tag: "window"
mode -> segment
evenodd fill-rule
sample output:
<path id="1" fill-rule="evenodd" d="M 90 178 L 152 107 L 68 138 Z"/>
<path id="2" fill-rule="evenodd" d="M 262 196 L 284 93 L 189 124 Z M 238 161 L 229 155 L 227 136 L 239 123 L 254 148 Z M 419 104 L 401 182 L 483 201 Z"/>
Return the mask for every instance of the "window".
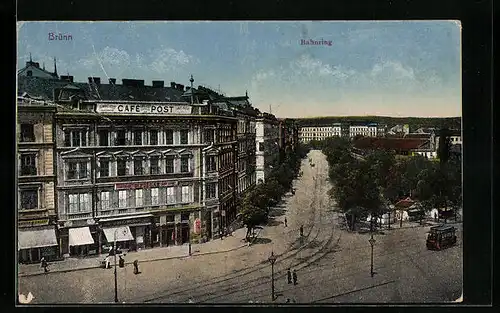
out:
<path id="1" fill-rule="evenodd" d="M 209 156 L 205 159 L 207 160 L 206 166 L 206 170 L 207 172 L 216 171 L 216 160 L 215 156 Z"/>
<path id="2" fill-rule="evenodd" d="M 181 201 L 184 203 L 191 202 L 190 193 L 190 186 L 182 186 L 182 196 Z"/>
<path id="3" fill-rule="evenodd" d="M 167 156 L 165 161 L 166 163 L 166 173 L 174 173 L 174 158 L 171 156 Z"/>
<path id="4" fill-rule="evenodd" d="M 189 156 L 181 156 L 181 172 L 189 172 Z"/>
<path id="5" fill-rule="evenodd" d="M 143 165 L 142 158 L 138 158 L 134 159 L 134 175 L 143 175 Z"/>
<path id="6" fill-rule="evenodd" d="M 31 76 L 30 77 L 32 76 L 32 71 L 30 70 L 27 71 L 27 76 Z"/>
<path id="7" fill-rule="evenodd" d="M 34 125 L 32 124 L 21 124 L 20 128 L 21 132 L 21 136 L 20 141 L 23 142 L 34 142 L 35 140 L 34 129 Z"/>
<path id="8" fill-rule="evenodd" d="M 125 130 L 119 130 L 115 133 L 117 134 L 115 145 L 122 146 L 126 144 L 126 134 Z"/>
<path id="9" fill-rule="evenodd" d="M 99 168 L 100 177 L 108 177 L 110 172 L 109 173 L 109 169 L 110 161 L 108 160 L 100 160 L 100 170 Z"/>
<path id="10" fill-rule="evenodd" d="M 66 130 L 64 140 L 65 138 L 65 146 L 70 147 L 88 146 L 87 145 L 87 132 L 83 130 L 74 130 L 70 131 Z"/>
<path id="11" fill-rule="evenodd" d="M 87 162 L 83 161 L 68 161 L 67 164 L 67 176 L 66 174 L 67 179 L 83 179 L 87 178 L 88 175 L 87 170 Z"/>
<path id="12" fill-rule="evenodd" d="M 124 158 L 119 158 L 117 161 L 117 175 L 119 176 L 123 176 L 127 175 L 127 168 L 126 159 Z"/>
<path id="13" fill-rule="evenodd" d="M 99 146 L 109 146 L 109 134 L 108 130 L 99 130 Z"/>
<path id="14" fill-rule="evenodd" d="M 134 131 L 134 145 L 142 145 L 142 132 L 141 130 L 138 130 Z"/>
<path id="15" fill-rule="evenodd" d="M 165 130 L 165 144 L 173 144 L 173 130 Z"/>
<path id="16" fill-rule="evenodd" d="M 150 140 L 149 144 L 152 145 L 158 145 L 158 130 L 150 130 Z"/>
<path id="17" fill-rule="evenodd" d="M 159 189 L 157 188 L 152 188 L 151 191 L 151 205 L 158 205 L 159 203 Z"/>
<path id="18" fill-rule="evenodd" d="M 119 194 L 119 204 L 118 202 L 119 208 L 123 208 L 127 207 L 127 197 L 126 190 L 120 190 L 118 196 Z"/>
<path id="19" fill-rule="evenodd" d="M 207 183 L 206 186 L 206 199 L 211 199 L 216 197 L 216 183 Z"/>
<path id="20" fill-rule="evenodd" d="M 189 221 L 190 217 L 190 214 L 188 213 L 181 213 L 181 221 Z"/>
<path id="21" fill-rule="evenodd" d="M 175 191 L 175 187 L 168 187 L 166 188 L 167 194 L 167 204 L 172 204 L 176 203 Z"/>
<path id="22" fill-rule="evenodd" d="M 31 189 L 25 189 L 21 190 L 20 195 L 21 210 L 28 210 L 37 209 L 38 207 L 38 188 L 33 188 Z"/>
<path id="23" fill-rule="evenodd" d="M 159 157 L 151 157 L 150 160 L 150 174 L 152 175 L 159 174 Z"/>
<path id="24" fill-rule="evenodd" d="M 69 194 L 68 197 L 68 213 L 77 213 L 88 212 L 91 210 L 90 199 L 89 194 L 85 194 L 81 193 L 83 194 Z"/>
<path id="25" fill-rule="evenodd" d="M 136 206 L 142 206 L 143 204 L 143 190 L 141 189 L 137 189 L 136 191 L 135 189 L 135 194 Z"/>
<path id="26" fill-rule="evenodd" d="M 180 133 L 180 144 L 188 144 L 188 132 L 190 131 L 186 130 L 181 130 Z"/>
<path id="27" fill-rule="evenodd" d="M 208 129 L 204 131 L 204 142 L 208 144 L 209 144 L 215 141 L 214 138 L 214 130 L 212 129 Z"/>
<path id="28" fill-rule="evenodd" d="M 101 204 L 101 210 L 108 210 L 110 207 L 110 192 L 108 191 L 104 191 L 106 192 L 101 192 L 100 202 Z"/>
<path id="29" fill-rule="evenodd" d="M 21 175 L 37 175 L 36 160 L 36 154 L 22 154 L 21 157 Z"/>

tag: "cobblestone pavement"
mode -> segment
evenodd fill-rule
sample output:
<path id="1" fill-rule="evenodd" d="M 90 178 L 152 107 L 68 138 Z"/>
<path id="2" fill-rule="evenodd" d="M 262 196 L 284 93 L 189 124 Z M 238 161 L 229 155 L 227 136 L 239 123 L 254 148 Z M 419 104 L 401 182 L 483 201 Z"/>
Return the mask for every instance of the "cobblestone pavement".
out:
<path id="1" fill-rule="evenodd" d="M 405 223 L 403 228 L 394 227 L 375 235 L 374 256 L 374 277 L 370 277 L 370 255 L 369 234 L 351 233 L 341 229 L 342 218 L 333 211 L 327 193 L 330 187 L 327 180 L 328 168 L 325 157 L 318 151 L 311 151 L 309 156 L 316 165 L 312 168 L 306 158 L 302 165 L 303 176 L 295 182 L 296 194 L 285 197 L 283 204 L 272 210 L 273 217 L 263 229 L 254 245 L 222 253 L 140 263 L 140 275 L 133 275 L 131 265 L 118 269 L 118 294 L 120 302 L 133 303 L 198 303 L 271 302 L 271 266 L 267 260 L 272 250 L 277 257 L 275 272 L 276 302 L 284 303 L 286 299 L 301 303 L 376 302 L 415 302 L 452 301 L 460 296 L 462 275 L 462 250 L 460 245 L 441 251 L 429 251 L 425 249 L 425 237 L 429 227 L 411 227 L 416 223 Z M 63 272 L 19 278 L 19 292 L 26 294 L 31 291 L 35 298 L 32 303 L 99 303 L 112 302 L 114 297 L 114 281 L 113 270 L 99 269 L 90 269 L 63 273 Z M 200 253 L 204 245 L 229 245 L 231 240 L 240 241 L 244 236 L 243 229 L 232 238 L 199 245 Z M 296 270 L 298 275 L 298 285 L 286 284 L 286 271 L 289 267 Z M 299 226 L 304 225 L 304 238 L 299 239 Z M 286 215 L 289 227 L 284 227 L 283 221 Z M 458 236 L 461 243 L 461 232 Z"/>

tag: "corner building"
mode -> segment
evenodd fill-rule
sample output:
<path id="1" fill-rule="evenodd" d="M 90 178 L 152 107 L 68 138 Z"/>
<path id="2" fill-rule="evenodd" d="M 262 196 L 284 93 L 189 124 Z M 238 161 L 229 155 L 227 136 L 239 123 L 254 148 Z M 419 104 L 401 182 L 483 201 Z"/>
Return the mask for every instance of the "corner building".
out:
<path id="1" fill-rule="evenodd" d="M 62 254 L 76 256 L 103 253 L 109 249 L 115 239 L 120 248 L 133 250 L 159 246 L 180 245 L 186 243 L 207 240 L 218 236 L 221 231 L 221 226 L 236 215 L 235 193 L 236 133 L 237 120 L 232 113 L 223 111 L 214 106 L 198 91 L 185 90 L 183 85 L 172 83 L 170 87 L 164 87 L 162 82 L 155 81 L 152 86 L 145 86 L 142 80 L 123 79 L 121 86 L 114 79 L 108 84 L 101 84 L 98 78 L 89 78 L 89 83 L 59 82 L 52 86 L 54 101 L 59 105 L 55 118 L 56 143 L 58 224 Z"/>

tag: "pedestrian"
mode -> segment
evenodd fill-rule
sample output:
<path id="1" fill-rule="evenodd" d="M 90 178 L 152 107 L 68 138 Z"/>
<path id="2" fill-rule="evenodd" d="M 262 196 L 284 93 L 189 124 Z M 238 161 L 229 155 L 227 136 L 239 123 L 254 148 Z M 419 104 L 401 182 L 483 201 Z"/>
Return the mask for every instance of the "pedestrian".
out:
<path id="1" fill-rule="evenodd" d="M 286 300 L 286 303 L 290 303 L 290 299 L 288 297 Z"/>
<path id="2" fill-rule="evenodd" d="M 284 226 L 287 227 L 287 219 L 285 216 L 284 221 Z"/>
<path id="3" fill-rule="evenodd" d="M 434 218 L 436 222 L 438 219 L 438 215 L 436 211 L 434 214 Z"/>
<path id="4" fill-rule="evenodd" d="M 293 284 L 296 285 L 297 285 L 297 275 L 295 270 L 293 270 Z"/>
<path id="5" fill-rule="evenodd" d="M 288 268 L 287 273 L 287 280 L 288 284 L 291 284 L 292 282 L 292 276 L 290 268 Z"/>
<path id="6" fill-rule="evenodd" d="M 45 273 L 49 271 L 48 268 L 48 264 L 44 257 L 42 257 L 41 260 L 41 266 L 44 270 Z"/>
<path id="7" fill-rule="evenodd" d="M 138 267 L 138 260 L 134 260 L 133 264 L 134 268 L 134 274 L 136 274 L 136 275 L 140 273 Z"/>
<path id="8" fill-rule="evenodd" d="M 303 234 L 303 225 L 301 225 L 300 228 L 300 235 L 302 238 Z"/>
<path id="9" fill-rule="evenodd" d="M 125 265 L 125 261 L 121 255 L 119 255 L 119 267 L 123 268 Z"/>

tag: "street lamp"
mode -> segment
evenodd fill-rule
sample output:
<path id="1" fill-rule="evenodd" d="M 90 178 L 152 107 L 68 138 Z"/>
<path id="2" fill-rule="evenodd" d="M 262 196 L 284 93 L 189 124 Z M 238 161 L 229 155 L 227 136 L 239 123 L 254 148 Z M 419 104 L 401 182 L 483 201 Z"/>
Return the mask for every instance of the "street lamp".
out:
<path id="1" fill-rule="evenodd" d="M 114 232 L 114 249 L 113 247 L 114 255 L 114 285 L 115 291 L 114 289 L 115 300 L 114 298 L 115 303 L 118 303 L 118 297 L 117 278 L 117 271 L 116 256 L 117 252 L 116 245 L 116 236 L 119 229 L 120 228 L 116 228 Z M 126 234 L 126 230 L 122 233 L 125 235 Z"/>
<path id="2" fill-rule="evenodd" d="M 372 278 L 374 276 L 373 265 L 373 247 L 375 243 L 375 239 L 373 237 L 373 230 L 371 233 L 371 239 L 370 237 L 369 242 L 371 246 L 371 268 L 370 273 Z"/>
<path id="3" fill-rule="evenodd" d="M 188 222 L 189 229 L 188 234 L 188 240 L 189 256 L 193 255 L 192 254 L 191 245 L 191 224 L 189 220 Z"/>
<path id="4" fill-rule="evenodd" d="M 271 280 L 272 278 L 271 284 L 272 282 L 271 288 L 272 288 L 271 292 L 272 300 L 273 302 L 275 300 L 275 296 L 274 279 L 274 265 L 276 261 L 276 255 L 275 257 L 273 250 L 269 258 L 268 259 L 271 264 L 272 275 Z"/>

